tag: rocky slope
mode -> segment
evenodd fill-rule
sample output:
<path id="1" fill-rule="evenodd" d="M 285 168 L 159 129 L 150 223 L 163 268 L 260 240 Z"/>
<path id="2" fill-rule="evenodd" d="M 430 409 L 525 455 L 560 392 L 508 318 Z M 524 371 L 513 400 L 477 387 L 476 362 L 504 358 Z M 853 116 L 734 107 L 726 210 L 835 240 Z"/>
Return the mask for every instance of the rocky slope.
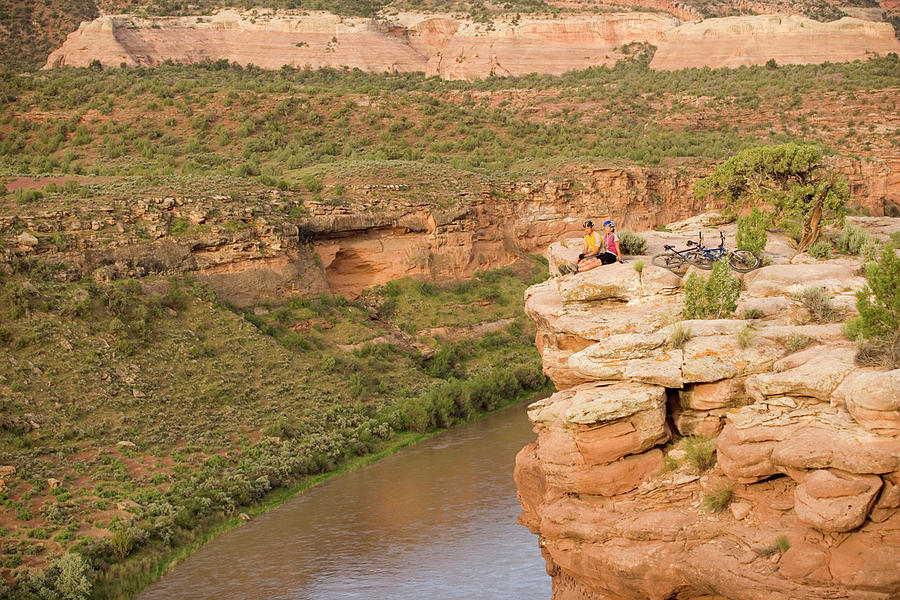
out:
<path id="1" fill-rule="evenodd" d="M 286 65 L 302 68 L 346 67 L 378 72 L 423 72 L 449 79 L 474 79 L 495 75 L 552 74 L 599 65 L 608 65 L 623 57 L 623 45 L 641 41 L 660 47 L 651 66 L 662 69 L 704 66 L 716 67 L 761 64 L 774 57 L 778 63 L 808 63 L 852 61 L 868 53 L 900 52 L 900 45 L 890 25 L 848 18 L 825 24 L 795 16 L 730 17 L 683 24 L 674 17 L 659 13 L 630 13 L 550 18 L 525 17 L 511 22 L 475 23 L 444 15 L 398 14 L 389 21 L 341 17 L 325 13 L 298 15 L 222 11 L 212 16 L 155 18 L 147 19 L 130 16 L 105 16 L 83 24 L 48 59 L 45 67 L 86 66 L 96 59 L 106 66 L 157 64 L 165 60 L 188 62 L 221 59 L 273 69 Z"/>
<path id="2" fill-rule="evenodd" d="M 855 346 L 843 337 L 840 322 L 815 322 L 792 294 L 813 287 L 833 297 L 842 320 L 855 313 L 853 293 L 864 285 L 857 261 L 848 258 L 819 263 L 804 256 L 791 259 L 788 247 L 775 241 L 768 245 L 776 263 L 747 274 L 737 314 L 755 308 L 760 318 L 679 321 L 683 300 L 681 277 L 647 263 L 640 274 L 630 262 L 549 280 L 526 291 L 526 310 L 538 325 L 537 343 L 545 368 L 560 391 L 528 409 L 538 438 L 518 454 L 515 474 L 523 510 L 520 521 L 540 536 L 540 545 L 554 583 L 554 600 L 636 600 L 649 598 L 808 599 L 835 598 L 883 600 L 900 596 L 900 377 L 900 372 L 855 366 Z M 676 437 L 693 435 L 717 436 L 717 465 L 708 471 L 685 459 L 692 439 L 666 445 Z M 576 240 L 550 246 L 550 265 L 573 258 L 580 243 Z M 730 488 L 735 500 L 721 513 L 704 508 L 704 498 Z M 669 233 L 651 239 L 652 252 L 676 239 Z M 683 344 L 672 344 L 676 330 L 689 332 Z M 900 219 L 881 223 L 889 230 L 900 230 Z"/>

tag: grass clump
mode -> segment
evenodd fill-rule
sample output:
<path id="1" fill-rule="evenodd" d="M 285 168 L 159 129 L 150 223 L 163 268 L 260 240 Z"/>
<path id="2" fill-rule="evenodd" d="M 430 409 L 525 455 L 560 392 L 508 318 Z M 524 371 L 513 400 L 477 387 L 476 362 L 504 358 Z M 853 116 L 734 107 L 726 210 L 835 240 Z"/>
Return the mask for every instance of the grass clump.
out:
<path id="1" fill-rule="evenodd" d="M 715 456 L 716 450 L 716 438 L 699 435 L 693 435 L 684 437 L 684 447 L 686 454 L 686 461 L 694 467 L 698 473 L 702 473 L 708 470 L 715 464 L 716 460 Z"/>
<path id="2" fill-rule="evenodd" d="M 810 345 L 814 341 L 811 337 L 801 334 L 791 334 L 785 341 L 785 346 L 788 353 L 793 353 L 803 349 Z"/>
<path id="3" fill-rule="evenodd" d="M 710 277 L 705 281 L 695 273 L 691 274 L 685 284 L 685 303 L 682 315 L 687 319 L 704 318 L 722 318 L 730 316 L 736 308 L 738 298 L 740 294 L 740 282 L 732 275 L 728 266 L 721 262 L 715 262 Z"/>
<path id="4" fill-rule="evenodd" d="M 669 344 L 671 348 L 678 349 L 683 349 L 684 345 L 691 339 L 692 333 L 689 326 L 688 326 L 683 323 L 675 323 L 670 330 Z"/>
<path id="5" fill-rule="evenodd" d="M 633 255 L 642 255 L 646 253 L 647 245 L 647 240 L 645 237 L 635 233 L 627 231 L 623 231 L 619 234 L 620 242 L 620 246 L 624 254 Z"/>
<path id="6" fill-rule="evenodd" d="M 736 343 L 740 349 L 747 349 L 752 345 L 755 335 L 749 324 L 745 324 L 740 329 L 735 332 Z"/>
<path id="7" fill-rule="evenodd" d="M 641 274 L 645 265 L 643 261 L 638 261 L 634 263 L 633 267 L 635 271 L 639 274 Z"/>
<path id="8" fill-rule="evenodd" d="M 754 320 L 763 318 L 766 315 L 760 309 L 754 308 L 750 308 L 752 309 L 747 309 L 742 312 L 741 318 L 745 320 Z"/>
<path id="9" fill-rule="evenodd" d="M 702 499 L 702 505 L 707 512 L 716 513 L 724 511 L 731 503 L 734 497 L 733 490 L 729 484 L 704 495 Z"/>
<path id="10" fill-rule="evenodd" d="M 802 291 L 792 295 L 793 300 L 799 303 L 808 311 L 810 320 L 817 323 L 826 323 L 836 321 L 840 316 L 840 312 L 834 308 L 831 297 L 826 295 L 821 288 L 813 287 L 808 287 Z"/>

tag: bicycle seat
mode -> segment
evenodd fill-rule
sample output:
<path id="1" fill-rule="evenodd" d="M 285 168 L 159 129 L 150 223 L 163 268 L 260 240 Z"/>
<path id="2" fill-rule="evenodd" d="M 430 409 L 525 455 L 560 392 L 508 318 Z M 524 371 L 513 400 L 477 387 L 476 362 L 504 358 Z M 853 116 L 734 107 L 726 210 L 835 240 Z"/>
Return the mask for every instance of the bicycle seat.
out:
<path id="1" fill-rule="evenodd" d="M 664 245 L 664 249 L 667 250 L 674 250 L 674 247 L 670 245 Z"/>

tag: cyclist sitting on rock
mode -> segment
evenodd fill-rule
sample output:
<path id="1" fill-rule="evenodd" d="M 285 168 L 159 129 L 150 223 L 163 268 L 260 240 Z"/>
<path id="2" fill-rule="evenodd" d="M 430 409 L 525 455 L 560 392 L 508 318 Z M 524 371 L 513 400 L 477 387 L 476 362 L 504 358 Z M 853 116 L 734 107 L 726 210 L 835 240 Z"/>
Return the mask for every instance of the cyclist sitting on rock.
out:
<path id="1" fill-rule="evenodd" d="M 610 264 L 617 261 L 621 253 L 618 238 L 614 232 L 614 223 L 608 220 L 603 224 L 607 235 L 603 236 L 593 230 L 593 222 L 589 220 L 584 223 L 585 234 L 584 239 L 585 243 L 583 251 L 578 257 L 578 261 L 576 265 L 564 263 L 559 266 L 559 271 L 564 274 L 584 272 L 605 264 Z"/>

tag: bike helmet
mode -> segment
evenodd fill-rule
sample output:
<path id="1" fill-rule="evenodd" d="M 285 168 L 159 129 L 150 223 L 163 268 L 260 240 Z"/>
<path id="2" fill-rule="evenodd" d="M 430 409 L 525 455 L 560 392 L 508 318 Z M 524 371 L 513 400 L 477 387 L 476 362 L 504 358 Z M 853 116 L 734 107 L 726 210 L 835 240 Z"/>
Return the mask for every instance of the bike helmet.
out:
<path id="1" fill-rule="evenodd" d="M 588 227 L 593 228 L 594 226 L 593 222 L 590 220 L 588 220 L 583 223 L 583 227 L 588 228 Z"/>
<path id="2" fill-rule="evenodd" d="M 615 224 L 614 221 L 610 220 L 608 220 L 603 223 L 604 228 L 605 227 L 607 226 L 615 228 Z"/>

